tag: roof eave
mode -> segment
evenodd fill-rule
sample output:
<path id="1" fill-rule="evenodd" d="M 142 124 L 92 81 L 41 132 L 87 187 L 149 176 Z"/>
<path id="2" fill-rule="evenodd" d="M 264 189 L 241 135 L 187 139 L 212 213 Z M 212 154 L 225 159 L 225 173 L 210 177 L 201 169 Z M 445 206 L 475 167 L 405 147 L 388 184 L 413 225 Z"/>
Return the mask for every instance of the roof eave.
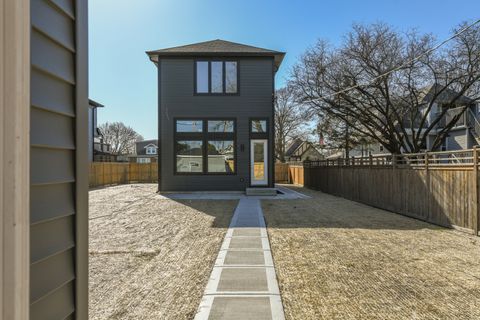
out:
<path id="1" fill-rule="evenodd" d="M 232 52 L 172 52 L 146 51 L 146 53 L 154 64 L 158 65 L 158 61 L 159 57 L 216 57 L 214 56 L 223 57 L 273 57 L 275 62 L 276 70 L 278 70 L 283 60 L 286 53 L 284 52 L 276 52 L 276 51 L 261 53 Z"/>

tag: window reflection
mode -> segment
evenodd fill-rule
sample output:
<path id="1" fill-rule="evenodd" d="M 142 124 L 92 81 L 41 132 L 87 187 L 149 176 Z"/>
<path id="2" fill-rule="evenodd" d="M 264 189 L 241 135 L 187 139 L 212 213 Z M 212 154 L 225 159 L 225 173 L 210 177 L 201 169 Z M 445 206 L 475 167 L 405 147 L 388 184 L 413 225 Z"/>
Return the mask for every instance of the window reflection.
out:
<path id="1" fill-rule="evenodd" d="M 231 120 L 211 120 L 209 121 L 208 122 L 208 132 L 213 132 L 222 133 L 222 132 L 226 133 L 230 133 L 234 131 L 234 122 Z"/>
<path id="2" fill-rule="evenodd" d="M 225 140 L 223 141 L 208 141 L 208 173 L 233 173 L 235 169 L 234 144 L 233 140 Z"/>
<path id="3" fill-rule="evenodd" d="M 176 162 L 177 172 L 196 172 L 200 173 L 203 172 L 203 145 L 202 141 L 177 141 L 176 148 Z"/>

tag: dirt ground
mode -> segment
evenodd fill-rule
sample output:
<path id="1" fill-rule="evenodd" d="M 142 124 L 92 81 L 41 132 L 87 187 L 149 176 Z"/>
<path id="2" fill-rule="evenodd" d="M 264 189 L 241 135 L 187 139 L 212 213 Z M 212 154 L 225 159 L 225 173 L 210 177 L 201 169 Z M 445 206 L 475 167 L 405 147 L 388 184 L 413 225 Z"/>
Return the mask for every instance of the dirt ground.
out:
<path id="1" fill-rule="evenodd" d="M 480 319 L 480 238 L 436 226 L 333 196 L 305 189 L 297 189 L 313 197 L 312 199 L 263 201 L 262 205 L 266 220 L 277 274 L 287 319 Z"/>
<path id="2" fill-rule="evenodd" d="M 176 200 L 166 199 L 156 194 L 156 184 L 138 184 L 110 187 L 90 191 L 90 319 L 192 319 L 198 306 L 220 247 L 231 219 L 237 201 Z"/>

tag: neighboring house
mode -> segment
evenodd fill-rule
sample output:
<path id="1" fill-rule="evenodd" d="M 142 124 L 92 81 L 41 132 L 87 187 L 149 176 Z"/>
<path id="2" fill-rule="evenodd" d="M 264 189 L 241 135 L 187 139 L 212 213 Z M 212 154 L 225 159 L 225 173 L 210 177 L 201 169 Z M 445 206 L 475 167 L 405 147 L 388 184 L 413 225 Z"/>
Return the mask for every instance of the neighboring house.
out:
<path id="1" fill-rule="evenodd" d="M 214 40 L 205 42 L 147 52 L 148 55 L 158 68 L 159 116 L 159 191 L 182 190 L 244 190 L 250 187 L 274 187 L 274 147 L 273 143 L 274 77 L 286 53 L 220 40 Z"/>
<path id="2" fill-rule="evenodd" d="M 129 155 L 129 162 L 144 163 L 148 163 L 157 162 L 158 156 L 158 139 L 152 140 L 145 140 L 136 142 L 136 151 L 135 155 Z"/>
<path id="3" fill-rule="evenodd" d="M 467 106 L 466 110 L 459 119 L 444 140 L 440 149 L 435 151 L 445 151 L 469 149 L 480 143 L 480 116 L 478 103 L 463 95 L 457 102 L 456 107 L 450 108 L 429 135 L 424 149 L 431 150 L 437 134 L 450 120 Z M 448 89 L 438 97 L 436 102 L 433 104 L 428 116 L 428 123 L 425 124 L 425 127 L 437 118 L 439 113 L 445 108 L 445 104 L 451 99 L 450 97 L 456 93 Z M 428 102 L 435 87 L 431 86 L 425 90 L 423 101 Z M 417 131 L 419 124 L 415 124 Z"/>
<path id="4" fill-rule="evenodd" d="M 287 147 L 285 154 L 285 158 L 287 162 L 297 161 L 302 162 L 308 160 L 321 160 L 324 158 L 322 154 L 316 148 L 313 143 L 299 139 L 293 139 Z"/>
<path id="5" fill-rule="evenodd" d="M 88 156 L 90 162 L 95 161 L 109 162 L 113 162 L 116 160 L 115 155 L 112 154 L 110 144 L 104 142 L 103 136 L 100 130 L 97 125 L 97 108 L 103 108 L 103 105 L 93 100 L 89 99 L 88 120 Z"/>

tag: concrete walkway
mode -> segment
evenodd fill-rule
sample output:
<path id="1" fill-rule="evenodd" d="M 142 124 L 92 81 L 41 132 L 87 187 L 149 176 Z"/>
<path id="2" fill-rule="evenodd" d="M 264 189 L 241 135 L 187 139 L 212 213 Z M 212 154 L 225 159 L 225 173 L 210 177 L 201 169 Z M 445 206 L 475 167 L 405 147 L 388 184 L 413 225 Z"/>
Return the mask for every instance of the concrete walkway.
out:
<path id="1" fill-rule="evenodd" d="M 196 315 L 195 320 L 218 320 L 222 319 L 235 320 L 284 320 L 284 313 L 280 295 L 261 206 L 258 198 L 244 197 L 240 199 L 213 269 L 203 297 Z"/>

